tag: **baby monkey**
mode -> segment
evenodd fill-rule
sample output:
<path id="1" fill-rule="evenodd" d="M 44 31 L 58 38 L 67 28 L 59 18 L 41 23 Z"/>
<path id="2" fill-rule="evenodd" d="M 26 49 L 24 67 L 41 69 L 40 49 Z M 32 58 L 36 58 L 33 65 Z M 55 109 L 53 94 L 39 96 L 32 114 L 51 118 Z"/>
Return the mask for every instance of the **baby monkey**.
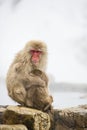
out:
<path id="1" fill-rule="evenodd" d="M 38 85 L 38 83 L 33 83 L 33 82 L 30 84 L 26 86 L 27 94 L 26 101 L 26 105 L 30 107 L 44 111 L 51 110 L 52 106 L 51 105 L 53 101 L 53 100 L 52 96 L 49 95 L 48 88 L 48 79 L 45 73 L 40 70 L 36 69 L 34 70 L 32 70 L 30 74 L 30 75 L 34 77 L 37 76 L 41 78 L 41 81 L 42 79 L 45 83 L 45 86 L 41 85 Z"/>

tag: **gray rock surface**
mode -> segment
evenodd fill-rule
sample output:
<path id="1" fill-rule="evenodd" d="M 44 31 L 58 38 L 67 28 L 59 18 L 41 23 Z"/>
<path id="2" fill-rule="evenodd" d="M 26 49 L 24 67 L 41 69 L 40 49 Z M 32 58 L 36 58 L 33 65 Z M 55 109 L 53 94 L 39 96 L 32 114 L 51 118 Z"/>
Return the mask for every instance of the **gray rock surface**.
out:
<path id="1" fill-rule="evenodd" d="M 61 110 L 55 110 L 55 130 L 87 130 L 87 105 L 83 105 L 83 106 L 74 107 Z"/>

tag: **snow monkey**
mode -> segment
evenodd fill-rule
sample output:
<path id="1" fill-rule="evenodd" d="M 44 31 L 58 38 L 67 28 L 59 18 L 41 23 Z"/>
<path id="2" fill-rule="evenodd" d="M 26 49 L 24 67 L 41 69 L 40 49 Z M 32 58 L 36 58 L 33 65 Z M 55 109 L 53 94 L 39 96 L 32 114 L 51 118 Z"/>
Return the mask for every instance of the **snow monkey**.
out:
<path id="1" fill-rule="evenodd" d="M 51 108 L 51 103 L 52 105 L 53 100 L 52 96 L 49 95 L 48 88 L 48 78 L 45 71 L 46 71 L 47 55 L 47 47 L 45 43 L 41 41 L 35 40 L 31 40 L 33 41 L 28 42 L 23 49 L 19 52 L 17 54 L 14 60 L 10 66 L 8 71 L 6 80 L 8 92 L 8 95 L 14 100 L 20 104 L 26 106 L 33 108 L 40 109 L 38 110 L 46 111 Z"/>

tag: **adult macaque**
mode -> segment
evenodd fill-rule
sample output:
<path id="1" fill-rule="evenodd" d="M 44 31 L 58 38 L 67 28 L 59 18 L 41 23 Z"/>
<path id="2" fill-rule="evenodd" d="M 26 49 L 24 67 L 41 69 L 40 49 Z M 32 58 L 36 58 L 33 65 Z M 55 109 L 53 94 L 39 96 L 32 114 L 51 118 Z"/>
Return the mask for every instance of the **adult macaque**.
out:
<path id="1" fill-rule="evenodd" d="M 8 71 L 7 76 L 7 80 L 6 78 L 8 92 L 9 96 L 14 100 L 19 103 L 23 105 L 42 110 L 46 110 L 51 106 L 52 102 L 53 101 L 52 96 L 49 96 L 48 89 L 48 79 L 45 73 L 47 58 L 47 49 L 46 44 L 40 41 L 37 41 L 33 40 L 29 42 L 28 42 L 24 48 L 24 49 L 19 52 L 15 58 Z"/>

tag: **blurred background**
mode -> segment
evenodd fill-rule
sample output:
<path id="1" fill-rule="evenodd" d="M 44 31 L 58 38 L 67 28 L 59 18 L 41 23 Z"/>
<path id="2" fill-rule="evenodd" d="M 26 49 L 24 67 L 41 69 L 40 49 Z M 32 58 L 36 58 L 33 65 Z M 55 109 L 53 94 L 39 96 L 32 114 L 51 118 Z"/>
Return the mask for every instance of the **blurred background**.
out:
<path id="1" fill-rule="evenodd" d="M 80 105 L 83 104 L 87 104 L 87 0 L 36 0 L 38 1 L 32 0 L 0 0 L 0 105 L 8 105 L 13 104 L 13 105 L 17 104 L 8 97 L 5 80 L 8 69 L 17 52 L 23 48 L 27 41 L 34 39 L 37 40 L 41 40 L 47 43 L 48 49 L 48 63 L 47 72 L 49 76 L 50 83 L 49 84 L 49 88 L 50 92 L 53 96 L 54 100 L 53 104 L 54 108 L 62 108 Z"/>

